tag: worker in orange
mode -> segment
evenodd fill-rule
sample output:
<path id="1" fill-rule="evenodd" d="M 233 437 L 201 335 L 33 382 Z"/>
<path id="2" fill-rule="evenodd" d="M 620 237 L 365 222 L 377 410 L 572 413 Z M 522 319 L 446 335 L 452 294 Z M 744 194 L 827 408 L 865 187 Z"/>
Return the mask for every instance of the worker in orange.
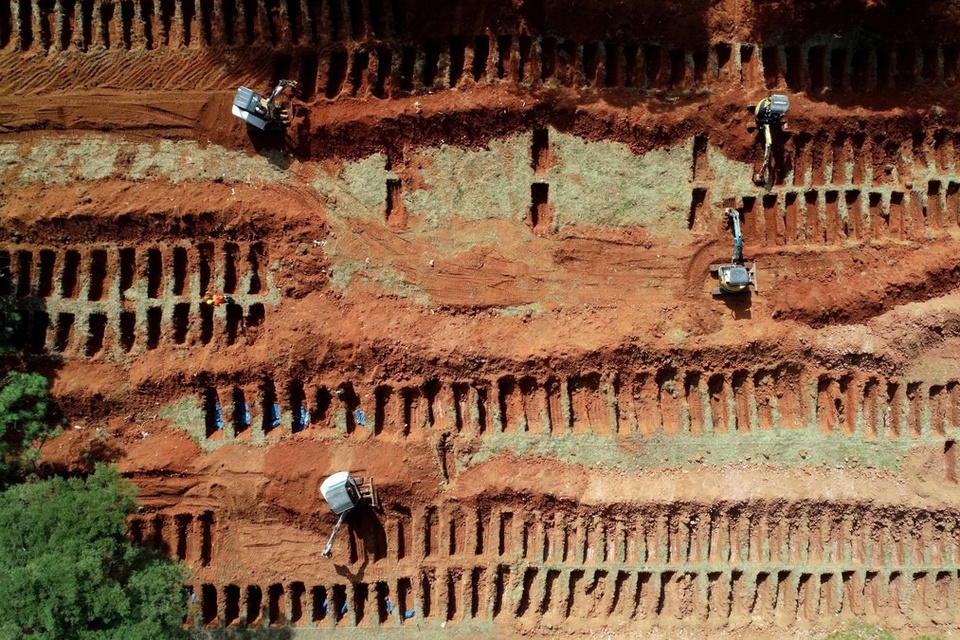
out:
<path id="1" fill-rule="evenodd" d="M 233 304 L 234 300 L 230 296 L 226 296 L 218 293 L 219 294 L 214 294 L 205 300 L 205 304 L 213 306 L 218 307 L 225 303 L 228 304 Z"/>

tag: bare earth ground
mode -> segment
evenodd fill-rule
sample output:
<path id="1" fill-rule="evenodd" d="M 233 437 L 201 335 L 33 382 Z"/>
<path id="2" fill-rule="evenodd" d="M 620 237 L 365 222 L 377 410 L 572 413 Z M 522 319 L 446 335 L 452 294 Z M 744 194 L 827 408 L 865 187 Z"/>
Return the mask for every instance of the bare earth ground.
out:
<path id="1" fill-rule="evenodd" d="M 960 510 L 955 439 L 960 423 L 960 154 L 958 11 L 954 3 L 704 1 L 423 3 L 412 0 L 91 2 L 0 2 L 0 206 L 0 294 L 23 311 L 22 347 L 48 373 L 67 426 L 43 451 L 48 468 L 79 472 L 99 460 L 113 460 L 139 488 L 144 511 L 131 521 L 130 536 L 188 563 L 197 627 L 275 627 L 283 637 L 434 635 L 815 638 L 857 619 L 912 633 L 960 636 Z M 247 131 L 228 109 L 240 83 L 265 91 L 281 76 L 302 84 L 291 128 L 279 138 Z M 320 555 L 335 520 L 317 491 L 324 477 L 340 469 L 375 478 L 383 508 L 351 515 L 329 561 Z M 714 300 L 708 266 L 731 257 L 725 206 L 743 211 L 746 254 L 759 265 L 760 293 Z M 769 191 L 752 184 L 763 146 L 747 107 L 772 91 L 790 94 L 789 129 L 777 138 L 776 182 Z M 212 309 L 202 296 L 229 293 L 236 303 Z"/>

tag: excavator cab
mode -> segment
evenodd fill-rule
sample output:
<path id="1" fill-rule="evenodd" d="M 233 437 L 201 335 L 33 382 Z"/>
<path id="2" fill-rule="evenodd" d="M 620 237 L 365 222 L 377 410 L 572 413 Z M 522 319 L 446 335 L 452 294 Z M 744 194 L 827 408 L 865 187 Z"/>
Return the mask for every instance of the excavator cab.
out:
<path id="1" fill-rule="evenodd" d="M 751 284 L 756 288 L 756 276 L 755 265 L 748 268 L 744 265 L 740 264 L 730 264 L 728 265 L 719 265 L 715 271 L 718 275 L 719 287 L 714 289 L 713 295 L 717 295 L 741 293 L 746 291 Z"/>
<path id="2" fill-rule="evenodd" d="M 718 271 L 718 274 L 722 289 L 727 292 L 739 292 L 744 290 L 750 283 L 749 271 L 742 265 L 730 265 L 725 268 Z"/>
<path id="3" fill-rule="evenodd" d="M 755 117 L 758 127 L 762 127 L 770 125 L 780 125 L 789 108 L 789 100 L 788 96 L 779 94 L 774 94 L 758 102 L 755 111 Z"/>
<path id="4" fill-rule="evenodd" d="M 282 93 L 288 89 L 293 93 L 297 87 L 297 82 L 288 80 L 281 80 L 269 96 L 265 97 L 249 88 L 241 86 L 238 90 L 234 98 L 231 111 L 233 115 L 243 120 L 249 125 L 264 131 L 279 130 L 289 125 L 291 118 L 290 104 L 280 104 L 279 99 Z"/>

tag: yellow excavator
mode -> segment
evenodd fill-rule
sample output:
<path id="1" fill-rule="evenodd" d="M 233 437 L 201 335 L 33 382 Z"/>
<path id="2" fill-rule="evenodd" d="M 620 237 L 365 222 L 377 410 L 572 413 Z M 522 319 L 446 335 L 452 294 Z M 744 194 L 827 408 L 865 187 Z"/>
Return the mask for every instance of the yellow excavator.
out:
<path id="1" fill-rule="evenodd" d="M 719 286 L 712 291 L 713 296 L 742 293 L 747 292 L 752 284 L 754 291 L 759 292 L 756 268 L 756 261 L 748 267 L 743 261 L 743 241 L 740 224 L 740 211 L 726 207 L 725 212 L 733 226 L 734 240 L 734 249 L 731 263 L 710 265 L 709 270 L 718 276 Z"/>
<path id="2" fill-rule="evenodd" d="M 774 94 L 760 101 L 755 107 L 755 118 L 757 126 L 763 130 L 765 143 L 763 163 L 754 177 L 754 183 L 770 188 L 773 183 L 772 150 L 774 129 L 785 129 L 786 123 L 783 119 L 789 107 L 789 98 L 784 95 Z"/>

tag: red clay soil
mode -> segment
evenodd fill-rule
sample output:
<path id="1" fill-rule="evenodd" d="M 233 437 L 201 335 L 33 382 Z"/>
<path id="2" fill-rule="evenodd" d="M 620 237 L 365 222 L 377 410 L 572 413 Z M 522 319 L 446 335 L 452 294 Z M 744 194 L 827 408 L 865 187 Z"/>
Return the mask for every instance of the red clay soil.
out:
<path id="1" fill-rule="evenodd" d="M 197 599 L 196 625 L 295 625 L 308 638 L 315 628 L 423 625 L 512 635 L 726 633 L 748 637 L 813 634 L 858 618 L 908 630 L 954 633 L 960 626 L 951 603 L 960 580 L 955 437 L 960 414 L 959 342 L 960 132 L 956 3 L 867 0 L 756 2 L 353 2 L 317 13 L 320 3 L 266 3 L 253 22 L 209 23 L 209 3 L 126 29 L 116 20 L 69 32 L 40 4 L 28 30 L 0 5 L 0 88 L 19 88 L 0 100 L 0 148 L 10 142 L 21 160 L 49 144 L 93 140 L 154 146 L 173 140 L 270 159 L 284 181 L 212 179 L 174 183 L 161 174 L 129 178 L 133 157 L 121 155 L 110 178 L 85 181 L 79 164 L 47 182 L 21 180 L 18 164 L 0 165 L 2 295 L 28 312 L 22 360 L 50 373 L 64 433 L 43 446 L 44 469 L 80 473 L 101 459 L 115 462 L 138 487 L 144 509 L 131 520 L 131 537 L 187 562 Z M 516 222 L 452 217 L 438 233 L 487 232 L 498 241 L 435 257 L 432 237 L 336 213 L 334 198 L 309 186 L 314 179 L 379 152 L 407 190 L 426 185 L 415 151 L 445 146 L 468 150 L 544 128 L 592 142 L 619 141 L 638 156 L 693 141 L 725 161 L 755 165 L 763 146 L 747 107 L 773 90 L 791 93 L 790 129 L 779 136 L 773 189 L 718 195 L 725 177 L 691 161 L 689 238 L 669 244 L 657 228 L 570 228 L 539 234 Z M 227 114 L 236 85 L 265 86 L 283 74 L 309 85 L 282 140 L 249 130 Z M 729 260 L 730 237 L 713 197 L 744 211 L 746 254 L 760 265 L 761 294 L 714 299 L 708 265 Z M 330 561 L 319 556 L 335 520 L 317 492 L 321 480 L 340 469 L 375 478 L 383 506 L 352 515 Z M 263 283 L 238 292 L 240 319 L 229 307 L 205 312 L 200 291 L 172 293 L 183 282 L 237 280 L 220 256 L 257 261 Z M 345 255 L 381 259 L 397 282 L 386 283 L 360 271 L 341 289 L 332 244 Z M 106 291 L 92 294 L 87 274 L 69 296 L 52 292 L 71 259 L 93 274 L 99 250 Z M 175 274 L 177 258 L 205 264 L 208 274 Z M 153 283 L 145 296 L 126 295 L 123 278 Z M 282 407 L 283 423 L 270 430 L 273 401 Z M 293 434 L 299 407 L 310 423 Z"/>

